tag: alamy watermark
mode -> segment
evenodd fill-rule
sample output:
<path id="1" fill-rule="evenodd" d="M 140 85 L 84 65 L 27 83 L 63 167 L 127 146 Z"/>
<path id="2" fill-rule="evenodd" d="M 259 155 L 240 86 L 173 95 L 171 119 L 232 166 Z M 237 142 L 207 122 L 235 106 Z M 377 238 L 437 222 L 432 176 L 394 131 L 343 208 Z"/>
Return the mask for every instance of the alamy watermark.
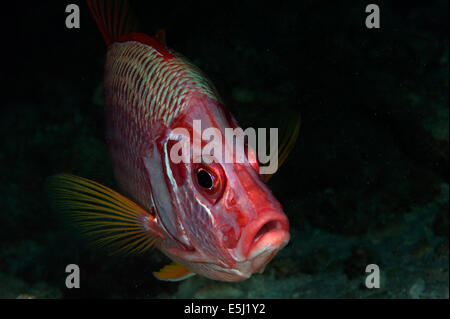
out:
<path id="1" fill-rule="evenodd" d="M 65 283 L 66 287 L 69 289 L 76 288 L 80 288 L 80 269 L 78 265 L 76 264 L 70 264 L 66 266 L 65 272 L 69 274 L 66 278 Z"/>
<path id="2" fill-rule="evenodd" d="M 366 17 L 365 24 L 368 29 L 376 28 L 374 29 L 379 29 L 380 27 L 380 9 L 378 5 L 376 4 L 370 4 L 366 6 L 365 12 L 370 14 Z"/>
<path id="3" fill-rule="evenodd" d="M 234 128 L 224 128 L 224 136 L 222 131 L 214 127 L 202 128 L 201 124 L 201 120 L 193 120 L 193 131 L 192 140 L 188 129 L 182 127 L 173 129 L 169 139 L 174 142 L 169 151 L 170 160 L 176 164 L 181 162 L 186 163 L 190 162 L 211 164 L 212 162 L 225 163 L 244 163 L 247 161 L 252 164 L 258 162 L 262 165 L 259 168 L 259 174 L 274 174 L 278 168 L 278 128 L 270 128 L 269 143 L 267 146 L 267 141 L 268 137 L 266 128 L 248 128 L 244 130 L 240 127 Z M 202 141 L 207 143 L 203 145 Z"/>
<path id="4" fill-rule="evenodd" d="M 370 274 L 368 275 L 367 276 L 365 282 L 366 287 L 370 289 L 376 288 L 380 288 L 380 269 L 378 265 L 376 264 L 369 264 L 368 266 L 367 264 L 365 271 Z"/>

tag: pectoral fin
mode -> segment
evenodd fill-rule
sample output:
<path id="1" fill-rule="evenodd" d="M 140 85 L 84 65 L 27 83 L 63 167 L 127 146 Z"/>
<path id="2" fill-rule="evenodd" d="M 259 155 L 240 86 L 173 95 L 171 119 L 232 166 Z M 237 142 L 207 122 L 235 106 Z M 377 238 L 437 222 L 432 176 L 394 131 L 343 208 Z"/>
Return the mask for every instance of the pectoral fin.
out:
<path id="1" fill-rule="evenodd" d="M 79 225 L 84 233 L 92 238 L 95 244 L 113 249 L 113 253 L 142 253 L 151 247 L 159 238 L 150 231 L 155 217 L 129 199 L 107 187 L 89 179 L 67 174 L 60 174 L 49 178 L 47 185 L 50 197 L 56 209 L 68 215 Z"/>

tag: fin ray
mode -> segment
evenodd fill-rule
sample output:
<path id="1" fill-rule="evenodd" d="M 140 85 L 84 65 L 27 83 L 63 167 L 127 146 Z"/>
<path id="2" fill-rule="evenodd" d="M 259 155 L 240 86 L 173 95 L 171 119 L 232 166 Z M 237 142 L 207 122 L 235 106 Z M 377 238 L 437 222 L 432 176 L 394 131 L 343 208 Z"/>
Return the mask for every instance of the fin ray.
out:
<path id="1" fill-rule="evenodd" d="M 107 46 L 117 41 L 121 37 L 137 31 L 137 20 L 127 0 L 88 0 L 87 3 Z"/>
<path id="2" fill-rule="evenodd" d="M 295 145 L 298 137 L 301 123 L 300 116 L 298 116 L 295 123 L 288 127 L 281 143 L 279 147 L 278 154 L 278 168 L 280 168 L 287 158 Z M 263 179 L 266 184 L 274 174 L 266 174 Z"/>
<path id="3" fill-rule="evenodd" d="M 142 253 L 156 243 L 157 237 L 151 234 L 144 226 L 145 220 L 155 218 L 138 205 L 125 197 L 107 187 L 88 179 L 68 174 L 61 174 L 50 177 L 48 184 L 49 188 L 49 193 L 55 207 L 72 218 L 81 229 L 84 234 L 88 235 L 96 246 L 113 248 L 113 253 Z"/>

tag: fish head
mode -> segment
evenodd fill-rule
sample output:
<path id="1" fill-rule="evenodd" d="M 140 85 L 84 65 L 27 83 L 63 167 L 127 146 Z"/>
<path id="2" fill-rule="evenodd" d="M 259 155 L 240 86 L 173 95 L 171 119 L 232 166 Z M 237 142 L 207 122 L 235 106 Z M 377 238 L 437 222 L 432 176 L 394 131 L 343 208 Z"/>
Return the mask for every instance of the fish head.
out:
<path id="1" fill-rule="evenodd" d="M 201 96 L 190 96 L 190 111 L 173 123 L 159 149 L 161 149 L 160 172 L 165 172 L 165 176 L 160 179 L 157 186 L 152 182 L 153 196 L 158 207 L 167 208 L 157 214 L 170 240 L 161 241 L 160 249 L 170 257 L 190 270 L 212 279 L 228 281 L 239 281 L 249 278 L 253 273 L 262 272 L 267 264 L 289 241 L 289 222 L 280 204 L 262 179 L 255 151 L 249 145 L 244 145 L 244 156 L 237 162 L 236 138 L 225 139 L 225 128 L 240 128 L 232 117 L 217 101 Z M 231 162 L 229 156 L 219 156 L 216 151 L 210 152 L 211 144 L 204 140 L 202 134 L 208 127 L 221 135 L 215 139 L 223 153 L 234 148 L 236 151 Z M 161 199 L 164 194 L 167 197 L 162 204 Z M 155 194 L 155 189 L 164 189 Z M 154 166 L 150 172 L 156 171 Z M 181 160 L 175 156 L 181 155 Z"/>

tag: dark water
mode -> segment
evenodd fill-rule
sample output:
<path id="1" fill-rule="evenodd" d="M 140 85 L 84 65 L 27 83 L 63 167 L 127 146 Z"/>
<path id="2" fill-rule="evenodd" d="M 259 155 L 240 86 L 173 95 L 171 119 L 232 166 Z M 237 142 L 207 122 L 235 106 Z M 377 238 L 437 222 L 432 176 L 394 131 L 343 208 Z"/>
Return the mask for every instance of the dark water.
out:
<path id="1" fill-rule="evenodd" d="M 158 28 L 166 29 L 168 46 L 188 57 L 211 78 L 230 110 L 244 127 L 283 127 L 287 119 L 300 113 L 302 121 L 299 139 L 291 155 L 269 184 L 291 221 L 292 242 L 267 267 L 265 273 L 239 284 L 217 283 L 197 276 L 182 283 L 166 283 L 155 280 L 151 273 L 168 262 L 158 251 L 135 257 L 109 256 L 106 252 L 92 248 L 50 208 L 43 185 L 46 177 L 63 171 L 93 179 L 114 188 L 115 184 L 104 139 L 104 123 L 101 90 L 105 45 L 84 2 L 78 2 L 81 10 L 81 29 L 65 28 L 65 2 L 14 5 L 4 12 L 2 83 L 0 174 L 0 298 L 14 298 L 23 294 L 54 298 L 91 297 L 122 298 L 191 297 L 368 298 L 448 298 L 448 194 L 449 115 L 448 92 L 449 66 L 448 1 L 379 1 L 381 28 L 366 29 L 365 1 L 295 1 L 264 6 L 258 2 L 197 5 L 156 4 L 135 3 L 143 32 L 151 34 Z M 65 266 L 74 262 L 82 271 L 82 288 L 69 290 L 65 286 Z M 381 268 L 381 289 L 368 289 L 363 286 L 366 265 L 374 263 Z"/>

